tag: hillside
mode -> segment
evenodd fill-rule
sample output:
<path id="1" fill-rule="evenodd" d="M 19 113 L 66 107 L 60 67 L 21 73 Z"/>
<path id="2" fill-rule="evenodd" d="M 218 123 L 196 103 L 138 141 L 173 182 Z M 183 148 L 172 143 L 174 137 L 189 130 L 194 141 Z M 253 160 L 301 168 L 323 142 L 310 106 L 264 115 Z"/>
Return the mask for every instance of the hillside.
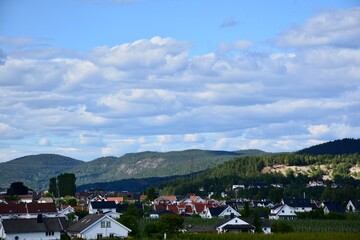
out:
<path id="1" fill-rule="evenodd" d="M 29 187 L 33 189 L 37 189 L 42 186 L 44 186 L 45 179 L 47 184 L 50 177 L 59 175 L 60 173 L 67 172 L 71 171 L 74 167 L 85 164 L 82 161 L 60 155 L 52 154 L 41 154 L 39 155 L 32 155 L 19 158 L 6 162 L 0 164 L 0 187 L 9 187 L 12 182 L 19 181 L 23 182 Z"/>
<path id="2" fill-rule="evenodd" d="M 344 138 L 346 139 L 337 140 L 328 142 L 303 149 L 297 152 L 299 154 L 320 155 L 336 155 L 347 154 L 360 153 L 360 139 L 356 139 Z"/>
<path id="3" fill-rule="evenodd" d="M 130 153 L 120 157 L 102 157 L 89 162 L 85 162 L 66 157 L 60 155 L 46 154 L 28 156 L 16 159 L 6 162 L 0 164 L 0 187 L 8 187 L 12 182 L 19 181 L 23 182 L 29 187 L 36 190 L 46 189 L 50 178 L 65 172 L 75 173 L 77 179 L 76 184 L 81 185 L 93 183 L 117 181 L 122 179 L 160 177 L 165 177 L 177 175 L 184 175 L 189 173 L 202 171 L 237 157 L 265 153 L 260 151 L 239 151 L 235 152 L 221 151 L 195 150 L 184 150 L 186 151 L 158 152 L 152 152 Z"/>

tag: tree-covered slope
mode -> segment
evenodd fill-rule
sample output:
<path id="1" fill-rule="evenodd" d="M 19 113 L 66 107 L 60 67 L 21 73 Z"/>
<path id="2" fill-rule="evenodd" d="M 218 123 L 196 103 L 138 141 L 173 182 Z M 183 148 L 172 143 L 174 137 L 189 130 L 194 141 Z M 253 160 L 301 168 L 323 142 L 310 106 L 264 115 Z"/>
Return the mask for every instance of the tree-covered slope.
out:
<path id="1" fill-rule="evenodd" d="M 47 189 L 50 178 L 66 172 L 74 173 L 77 179 L 76 184 L 79 185 L 102 182 L 108 182 L 132 178 L 166 177 L 177 175 L 182 175 L 205 170 L 239 156 L 246 156 L 256 154 L 260 152 L 246 151 L 231 152 L 223 151 L 193 150 L 186 150 L 184 151 L 160 152 L 150 152 L 130 153 L 120 157 L 102 157 L 89 162 L 85 162 L 66 157 L 60 155 L 46 154 L 28 156 L 16 159 L 6 162 L 0 164 L 0 187 L 8 187 L 13 182 L 20 181 L 32 189 L 39 190 Z"/>
<path id="2" fill-rule="evenodd" d="M 0 164 L 0 187 L 9 187 L 12 182 L 20 181 L 32 189 L 42 189 L 48 184 L 50 177 L 53 177 L 65 172 L 71 172 L 74 167 L 85 164 L 82 161 L 60 155 L 52 154 L 41 154 L 39 155 L 32 155 L 19 158 L 6 162 Z"/>
<path id="3" fill-rule="evenodd" d="M 360 153 L 360 139 L 356 139 L 344 138 L 346 139 L 337 140 L 324 143 L 306 148 L 297 152 L 299 154 L 320 155 L 327 155 L 325 154 L 332 155 L 351 154 L 356 153 Z"/>

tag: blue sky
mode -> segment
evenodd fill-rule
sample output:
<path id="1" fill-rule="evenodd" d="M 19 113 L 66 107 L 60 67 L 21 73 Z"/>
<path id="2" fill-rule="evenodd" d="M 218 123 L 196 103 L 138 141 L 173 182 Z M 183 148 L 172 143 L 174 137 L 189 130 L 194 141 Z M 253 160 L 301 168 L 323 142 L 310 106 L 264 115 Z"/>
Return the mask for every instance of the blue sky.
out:
<path id="1" fill-rule="evenodd" d="M 360 2 L 348 0 L 336 1 L 240 1 L 102 0 L 73 0 L 51 1 L 0 0 L 0 120 L 0 162 L 29 154 L 56 153 L 84 160 L 110 155 L 119 156 L 127 152 L 181 150 L 191 148 L 231 150 L 255 148 L 273 152 L 292 151 L 315 144 L 340 138 L 360 136 L 359 116 L 360 100 Z"/>

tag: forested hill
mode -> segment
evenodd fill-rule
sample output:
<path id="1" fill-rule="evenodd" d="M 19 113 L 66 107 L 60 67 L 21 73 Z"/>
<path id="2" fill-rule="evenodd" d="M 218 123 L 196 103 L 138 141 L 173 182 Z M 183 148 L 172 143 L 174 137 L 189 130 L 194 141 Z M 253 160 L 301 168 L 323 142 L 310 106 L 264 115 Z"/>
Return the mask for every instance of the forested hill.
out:
<path id="1" fill-rule="evenodd" d="M 26 156 L 6 162 L 0 163 L 0 187 L 9 187 L 12 182 L 21 181 L 27 186 L 35 190 L 42 190 L 47 189 L 50 178 L 66 172 L 75 174 L 77 178 L 76 184 L 80 185 L 93 183 L 117 181 L 122 179 L 160 177 L 165 177 L 177 175 L 182 175 L 205 170 L 229 160 L 239 157 L 253 155 L 262 155 L 266 153 L 258 150 L 226 151 L 220 151 L 198 150 L 194 149 L 190 150 L 165 152 L 150 152 L 130 153 L 120 157 L 103 157 L 87 162 L 82 161 L 59 155 L 51 154 L 45 154 Z"/>
<path id="2" fill-rule="evenodd" d="M 360 139 L 356 139 L 344 138 L 346 139 L 332 141 L 317 145 L 306 148 L 297 152 L 298 154 L 319 155 L 338 155 L 347 154 L 360 153 Z"/>

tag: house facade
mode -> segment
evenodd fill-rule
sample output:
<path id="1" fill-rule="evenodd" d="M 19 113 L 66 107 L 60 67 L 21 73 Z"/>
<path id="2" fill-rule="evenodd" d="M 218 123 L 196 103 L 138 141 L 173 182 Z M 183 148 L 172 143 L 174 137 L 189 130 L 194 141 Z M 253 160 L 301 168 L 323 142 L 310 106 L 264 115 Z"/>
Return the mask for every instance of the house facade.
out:
<path id="1" fill-rule="evenodd" d="M 253 233 L 255 232 L 255 227 L 249 223 L 237 217 L 235 217 L 231 219 L 220 224 L 216 227 L 217 232 L 220 233 L 238 233 L 242 232 Z"/>
<path id="2" fill-rule="evenodd" d="M 0 237 L 9 240 L 33 240 L 37 239 L 50 240 L 60 239 L 62 233 L 66 228 L 67 224 L 64 218 L 47 218 L 41 215 L 37 218 L 32 218 L 24 219 L 20 218 L 14 219 L 5 219 L 1 220 L 2 231 L 0 229 Z"/>
<path id="3" fill-rule="evenodd" d="M 68 234 L 72 237 L 79 237 L 85 239 L 98 239 L 110 237 L 118 237 L 123 238 L 127 237 L 131 230 L 125 226 L 115 220 L 109 216 L 102 214 L 89 214 L 73 225 L 67 230 Z"/>
<path id="4" fill-rule="evenodd" d="M 219 207 L 211 208 L 207 208 L 206 213 L 204 217 L 207 218 L 215 218 L 213 217 L 222 218 L 227 218 L 235 216 L 237 217 L 242 216 L 237 211 L 230 206 L 217 206 Z"/>
<path id="5" fill-rule="evenodd" d="M 270 213 L 269 215 L 269 219 L 277 220 L 281 219 L 282 220 L 292 220 L 297 218 L 297 216 L 294 208 L 285 204 L 283 205 L 276 205 L 272 208 Z"/>

